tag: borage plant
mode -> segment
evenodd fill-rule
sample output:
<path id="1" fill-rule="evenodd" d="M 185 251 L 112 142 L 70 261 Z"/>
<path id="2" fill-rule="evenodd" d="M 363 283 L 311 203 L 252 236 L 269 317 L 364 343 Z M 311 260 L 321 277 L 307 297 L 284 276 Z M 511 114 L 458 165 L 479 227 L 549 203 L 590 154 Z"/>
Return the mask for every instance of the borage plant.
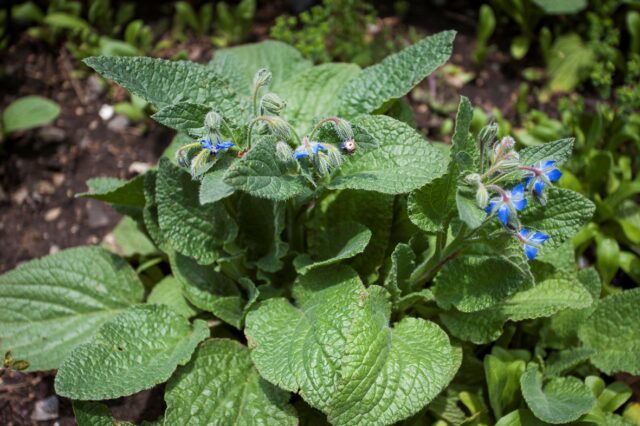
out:
<path id="1" fill-rule="evenodd" d="M 57 369 L 56 392 L 74 400 L 74 409 L 81 424 L 111 419 L 108 407 L 92 401 L 122 397 L 166 382 L 164 424 L 318 424 L 326 420 L 337 425 L 391 424 L 414 416 L 412 421 L 487 424 L 494 420 L 507 424 L 536 417 L 548 422 L 567 422 L 586 416 L 617 417 L 600 409 L 588 386 L 603 390 L 596 382 L 561 376 L 588 360 L 603 372 L 638 371 L 637 352 L 625 351 L 639 314 L 631 309 L 639 294 L 631 291 L 599 301 L 599 284 L 591 269 L 576 271 L 571 249 L 563 245 L 590 218 L 594 205 L 577 193 L 552 186 L 573 145 L 568 139 L 515 151 L 512 138 L 497 139 L 491 125 L 475 141 L 468 132 L 473 111 L 468 99 L 461 99 L 452 146 L 430 143 L 404 121 L 411 113 L 402 97 L 450 56 L 454 32 L 442 32 L 426 39 L 366 69 L 350 64 L 311 65 L 294 49 L 279 42 L 267 42 L 218 51 L 209 66 L 144 58 L 91 57 L 86 64 L 159 108 L 154 119 L 179 131 L 170 158 L 162 158 L 158 167 L 129 181 L 107 178 L 92 179 L 84 196 L 105 201 L 137 223 L 139 231 L 129 233 L 128 240 L 145 238 L 154 243 L 126 260 L 98 247 L 70 249 L 23 265 L 0 277 L 0 344 L 9 367 L 37 370 Z M 566 316 L 545 324 L 545 339 L 536 344 L 535 357 L 518 346 L 531 335 L 525 319 Z M 485 390 L 479 346 L 498 340 L 485 360 L 488 396 Z M 581 323 L 577 334 L 561 327 L 568 322 Z M 623 309 L 629 315 L 609 316 L 610 311 Z M 570 351 L 555 362 L 555 350 Z"/>

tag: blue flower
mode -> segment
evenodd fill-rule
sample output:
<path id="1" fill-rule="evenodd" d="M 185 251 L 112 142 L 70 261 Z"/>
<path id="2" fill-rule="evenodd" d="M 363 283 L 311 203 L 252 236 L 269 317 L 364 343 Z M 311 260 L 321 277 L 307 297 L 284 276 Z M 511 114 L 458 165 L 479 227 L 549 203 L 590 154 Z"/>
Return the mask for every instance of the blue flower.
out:
<path id="1" fill-rule="evenodd" d="M 490 214 L 496 211 L 499 219 L 504 225 L 508 225 L 510 214 L 522 210 L 527 206 L 527 201 L 524 195 L 524 186 L 520 183 L 510 191 L 506 190 L 503 190 L 498 197 L 491 199 L 485 211 Z"/>
<path id="2" fill-rule="evenodd" d="M 544 188 L 547 183 L 557 182 L 563 174 L 559 169 L 555 167 L 556 161 L 554 160 L 548 160 L 544 162 L 539 162 L 527 169 L 530 173 L 526 181 L 526 187 L 531 188 L 535 196 L 541 196 Z"/>
<path id="3" fill-rule="evenodd" d="M 223 141 L 218 139 L 215 145 L 213 144 L 212 139 L 208 137 L 200 141 L 200 143 L 203 149 L 209 150 L 212 155 L 216 155 L 220 151 L 225 150 L 235 145 L 230 141 Z"/>
<path id="4" fill-rule="evenodd" d="M 541 232 L 530 233 L 530 231 L 524 228 L 519 231 L 518 238 L 523 245 L 524 250 L 526 255 L 529 260 L 533 260 L 536 256 L 540 245 L 546 241 L 549 237 L 548 235 Z"/>
<path id="5" fill-rule="evenodd" d="M 297 160 L 304 157 L 307 157 L 312 154 L 318 154 L 319 151 L 322 150 L 326 151 L 326 149 L 321 143 L 315 142 L 310 142 L 305 138 L 302 144 L 295 149 L 294 154 L 295 159 Z"/>

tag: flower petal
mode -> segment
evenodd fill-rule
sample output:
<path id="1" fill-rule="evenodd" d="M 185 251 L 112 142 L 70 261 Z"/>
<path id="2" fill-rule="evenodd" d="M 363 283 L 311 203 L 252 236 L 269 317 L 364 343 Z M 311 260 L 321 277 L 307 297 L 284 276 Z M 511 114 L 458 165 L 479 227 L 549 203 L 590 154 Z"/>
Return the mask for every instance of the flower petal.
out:
<path id="1" fill-rule="evenodd" d="M 526 255 L 529 260 L 533 260 L 536 257 L 538 250 L 536 247 L 529 245 L 525 244 L 524 246 L 524 250 Z"/>
<path id="2" fill-rule="evenodd" d="M 529 233 L 529 230 L 525 228 L 521 228 L 519 232 L 520 236 L 526 238 Z"/>
<path id="3" fill-rule="evenodd" d="M 528 242 L 529 241 L 535 244 L 541 244 L 545 242 L 549 237 L 548 235 L 541 232 L 537 232 L 528 238 Z"/>
<path id="4" fill-rule="evenodd" d="M 558 169 L 553 169 L 545 173 L 545 174 L 547 177 L 551 182 L 555 182 L 559 180 L 561 178 L 562 174 L 562 172 Z"/>
<path id="5" fill-rule="evenodd" d="M 538 178 L 535 183 L 533 188 L 535 192 L 539 195 L 542 194 L 545 184 L 543 180 Z"/>
<path id="6" fill-rule="evenodd" d="M 492 213 L 496 205 L 496 202 L 491 200 L 485 209 L 485 212 L 489 214 Z"/>
<path id="7" fill-rule="evenodd" d="M 498 212 L 498 214 L 499 220 L 505 225 L 509 224 L 508 223 L 509 216 L 510 212 L 510 208 L 507 204 L 503 204 L 499 207 Z"/>
<path id="8" fill-rule="evenodd" d="M 524 193 L 525 189 L 523 184 L 517 184 L 511 191 L 511 198 L 518 199 L 522 198 L 524 197 Z"/>
<path id="9" fill-rule="evenodd" d="M 544 169 L 550 168 L 554 166 L 557 162 L 554 160 L 548 160 L 543 163 L 541 168 Z"/>
<path id="10" fill-rule="evenodd" d="M 515 200 L 512 199 L 511 203 L 517 211 L 521 211 L 522 210 L 526 207 L 527 203 L 527 199 L 525 198 L 521 198 L 523 199 Z"/>

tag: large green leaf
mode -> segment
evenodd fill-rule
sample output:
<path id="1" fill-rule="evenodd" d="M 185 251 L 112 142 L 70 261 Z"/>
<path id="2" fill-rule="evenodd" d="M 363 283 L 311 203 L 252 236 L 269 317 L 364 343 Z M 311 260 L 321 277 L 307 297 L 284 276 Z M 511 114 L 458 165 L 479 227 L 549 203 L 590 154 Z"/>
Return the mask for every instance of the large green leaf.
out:
<path id="1" fill-rule="evenodd" d="M 342 63 L 328 63 L 307 69 L 288 80 L 279 93 L 288 103 L 283 115 L 300 133 L 304 134 L 310 130 L 315 119 L 337 115 L 337 99 L 347 82 L 360 71 L 358 65 Z"/>
<path id="2" fill-rule="evenodd" d="M 410 194 L 407 205 L 409 217 L 414 224 L 424 231 L 434 233 L 432 232 L 443 231 L 451 216 L 452 209 L 455 208 L 455 192 L 456 178 L 450 172 L 436 179 L 430 183 Z"/>
<path id="3" fill-rule="evenodd" d="M 297 392 L 312 406 L 326 413 L 330 422 L 336 425 L 357 425 L 390 424 L 416 413 L 442 390 L 452 378 L 459 365 L 460 356 L 451 346 L 447 336 L 436 324 L 421 319 L 407 318 L 389 328 L 390 306 L 387 292 L 379 286 L 364 287 L 354 271 L 346 267 L 332 267 L 312 270 L 295 284 L 293 291 L 298 307 L 293 306 L 284 298 L 268 299 L 247 315 L 245 332 L 252 351 L 252 359 L 262 377 L 284 389 Z"/>
<path id="4" fill-rule="evenodd" d="M 76 197 L 90 198 L 126 207 L 141 208 L 145 207 L 144 188 L 144 175 L 139 175 L 128 181 L 110 177 L 91 178 L 86 183 L 91 191 L 77 194 Z"/>
<path id="5" fill-rule="evenodd" d="M 522 394 L 532 412 L 539 419 L 552 424 L 561 424 L 577 420 L 580 416 L 590 411 L 596 404 L 596 400 L 588 387 L 578 379 L 574 377 L 551 378 L 543 387 L 543 376 L 538 370 L 538 364 L 531 363 L 520 379 Z"/>
<path id="6" fill-rule="evenodd" d="M 152 387 L 167 380 L 177 366 L 187 362 L 198 343 L 210 334 L 205 321 L 197 320 L 192 325 L 183 317 L 164 305 L 149 304 L 132 307 L 101 327 L 95 338 L 89 343 L 76 347 L 61 365 L 55 380 L 55 389 L 59 395 L 78 400 L 92 400 L 111 399 L 132 394 Z"/>
<path id="7" fill-rule="evenodd" d="M 162 304 L 168 306 L 178 313 L 187 318 L 191 317 L 198 313 L 198 310 L 191 305 L 185 298 L 184 293 L 182 282 L 171 276 L 167 276 L 156 284 L 148 296 L 147 303 L 154 304 Z"/>
<path id="8" fill-rule="evenodd" d="M 520 219 L 525 227 L 530 227 L 541 230 L 549 235 L 549 239 L 542 246 L 540 254 L 559 246 L 565 241 L 573 237 L 592 217 L 595 207 L 592 202 L 577 192 L 562 188 L 551 187 L 547 189 L 548 201 L 546 205 L 542 206 L 536 203 L 531 203 L 520 215 Z"/>
<path id="9" fill-rule="evenodd" d="M 547 71 L 549 75 L 549 87 L 552 92 L 568 92 L 575 88 L 579 83 L 589 75 L 589 73 L 596 63 L 596 56 L 591 46 L 583 43 L 579 35 L 572 33 L 567 33 L 557 38 L 550 50 Z"/>
<path id="10" fill-rule="evenodd" d="M 428 37 L 405 49 L 386 58 L 380 63 L 367 68 L 350 80 L 339 96 L 339 114 L 347 118 L 352 118 L 361 114 L 371 113 L 379 109 L 390 100 L 400 98 L 406 94 L 432 72 L 447 61 L 451 55 L 455 31 L 444 31 Z"/>
<path id="11" fill-rule="evenodd" d="M 561 1 L 545 0 L 533 0 L 533 2 L 544 10 L 548 14 L 554 15 L 565 14 L 574 14 L 581 11 L 587 7 L 587 0 L 565 0 Z"/>
<path id="12" fill-rule="evenodd" d="M 634 288 L 602 299 L 593 313 L 579 328 L 578 335 L 581 341 L 596 352 L 591 358 L 591 362 L 598 368 L 609 375 L 618 372 L 625 372 L 636 375 L 640 374 L 640 330 L 637 326 L 640 322 L 640 289 Z"/>
<path id="13" fill-rule="evenodd" d="M 306 180 L 300 175 L 290 173 L 289 167 L 278 159 L 275 149 L 276 140 L 270 136 L 259 141 L 241 160 L 234 163 L 228 170 L 224 177 L 224 182 L 234 188 L 248 193 L 256 197 L 282 201 L 296 196 L 305 195 L 310 193 Z"/>
<path id="14" fill-rule="evenodd" d="M 192 257 L 202 264 L 210 264 L 217 258 L 219 249 L 223 243 L 231 241 L 237 236 L 237 226 L 226 210 L 224 204 L 220 203 L 201 205 L 199 201 L 199 192 L 198 183 L 192 180 L 189 174 L 179 168 L 166 159 L 161 159 L 158 173 L 156 194 L 158 206 L 158 220 L 163 237 L 174 249 L 187 256 Z"/>
<path id="15" fill-rule="evenodd" d="M 172 270 L 177 280 L 182 284 L 184 295 L 190 303 L 200 309 L 211 312 L 221 319 L 237 328 L 241 327 L 244 316 L 244 311 L 247 301 L 234 282 L 223 274 L 214 270 L 213 266 L 198 265 L 195 261 L 176 252 L 170 258 Z"/>
<path id="16" fill-rule="evenodd" d="M 261 68 L 269 69 L 272 73 L 272 82 L 269 88 L 278 93 L 285 88 L 285 83 L 311 66 L 311 63 L 303 58 L 300 52 L 290 45 L 277 41 L 268 40 L 258 43 L 245 45 L 224 49 L 217 50 L 208 67 L 213 69 L 232 83 L 237 91 L 246 95 L 250 95 L 254 74 Z"/>
<path id="17" fill-rule="evenodd" d="M 27 96 L 18 99 L 7 106 L 2 115 L 2 129 L 4 133 L 8 134 L 15 131 L 28 129 L 45 125 L 57 118 L 60 112 L 60 108 L 58 104 L 48 99 L 38 96 Z"/>
<path id="18" fill-rule="evenodd" d="M 526 362 L 521 359 L 504 359 L 498 355 L 490 354 L 484 358 L 484 368 L 487 385 L 488 395 L 491 407 L 496 418 L 500 418 L 506 412 L 517 407 L 520 400 L 520 377 L 524 373 L 526 366 Z"/>
<path id="19" fill-rule="evenodd" d="M 14 270 L 0 276 L 0 352 L 11 351 L 14 358 L 28 361 L 30 371 L 56 369 L 74 347 L 89 340 L 103 324 L 131 305 L 141 301 L 143 296 L 143 286 L 132 268 L 122 259 L 99 247 L 82 247 L 68 250 L 23 264 Z"/>
<path id="20" fill-rule="evenodd" d="M 533 146 L 526 147 L 519 152 L 520 160 L 521 164 L 528 165 L 532 165 L 538 162 L 549 160 L 555 160 L 559 166 L 570 158 L 573 148 L 574 142 L 574 138 L 568 138 Z"/>
<path id="21" fill-rule="evenodd" d="M 477 243 L 467 248 L 456 257 L 445 265 L 435 277 L 435 283 L 432 289 L 439 306 L 445 309 L 454 307 L 463 312 L 476 312 L 493 306 L 501 302 L 517 292 L 532 287 L 533 279 L 519 244 L 511 237 L 507 235 L 493 237 L 491 241 Z"/>
<path id="22" fill-rule="evenodd" d="M 188 419 L 190 425 L 232 424 L 237 425 L 298 425 L 295 409 L 288 403 L 289 394 L 262 379 L 251 362 L 249 350 L 238 342 L 224 339 L 214 339 L 207 341 L 198 348 L 189 364 L 178 369 L 167 385 L 165 396 L 167 407 L 162 425 L 175 425 L 183 423 Z"/>
<path id="23" fill-rule="evenodd" d="M 229 82 L 222 78 L 216 71 L 195 63 L 184 61 L 173 61 L 144 57 L 108 57 L 102 56 L 86 58 L 84 62 L 104 77 L 113 80 L 128 90 L 160 108 L 180 102 L 188 101 L 196 103 L 210 105 L 223 115 L 235 121 L 249 117 L 248 102 L 236 92 Z"/>
<path id="24" fill-rule="evenodd" d="M 215 109 L 215 107 L 187 101 L 183 101 L 173 104 L 167 105 L 152 115 L 152 118 L 162 124 L 173 129 L 190 135 L 201 136 L 205 134 L 206 129 L 204 123 L 207 113 Z"/>
<path id="25" fill-rule="evenodd" d="M 363 252 L 371 239 L 372 234 L 370 230 L 365 226 L 355 222 L 345 221 L 337 224 L 329 228 L 324 232 L 309 241 L 309 250 L 310 254 L 303 254 L 299 256 L 294 260 L 294 264 L 298 273 L 305 274 L 310 270 L 316 268 L 337 263 L 344 259 L 348 259 Z"/>
<path id="26" fill-rule="evenodd" d="M 354 189 L 380 192 L 390 194 L 406 193 L 423 186 L 441 175 L 446 171 L 447 161 L 438 149 L 424 139 L 418 132 L 407 125 L 387 116 L 363 116 L 354 122 L 366 130 L 379 143 L 377 148 L 368 149 L 349 158 L 336 173 L 329 185 L 332 189 Z"/>
<path id="27" fill-rule="evenodd" d="M 593 304 L 593 299 L 586 289 L 576 282 L 565 279 L 549 279 L 529 289 L 516 293 L 498 304 L 484 310 L 469 313 L 452 311 L 441 315 L 442 321 L 452 334 L 458 338 L 480 344 L 487 343 L 497 339 L 502 333 L 503 324 L 509 320 L 516 321 L 550 316 L 557 312 L 567 309 L 583 309 Z"/>

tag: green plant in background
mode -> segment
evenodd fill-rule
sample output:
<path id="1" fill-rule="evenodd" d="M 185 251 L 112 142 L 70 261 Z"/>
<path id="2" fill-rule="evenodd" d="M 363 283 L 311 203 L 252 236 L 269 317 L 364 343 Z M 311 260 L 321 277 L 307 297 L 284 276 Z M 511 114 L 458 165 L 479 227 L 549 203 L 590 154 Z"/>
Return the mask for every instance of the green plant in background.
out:
<path id="1" fill-rule="evenodd" d="M 35 260 L 0 276 L 0 323 L 0 349 L 27 364 L 29 372 L 57 368 L 56 392 L 72 399 L 78 423 L 110 419 L 110 408 L 96 401 L 129 395 L 165 382 L 166 409 L 161 423 L 209 424 L 212 419 L 224 424 L 316 424 L 326 420 L 335 425 L 422 424 L 524 424 L 590 422 L 602 425 L 625 421 L 629 391 L 622 383 L 603 384 L 616 371 L 640 375 L 639 289 L 601 298 L 601 282 L 593 268 L 577 270 L 570 241 L 592 215 L 595 206 L 578 192 L 556 186 L 560 165 L 570 159 L 573 142 L 569 138 L 516 150 L 512 138 L 496 138 L 497 126 L 484 127 L 476 139 L 470 132 L 474 109 L 465 97 L 459 103 L 451 145 L 429 143 L 412 127 L 383 113 L 401 115 L 401 98 L 451 56 L 454 32 L 446 31 L 427 38 L 366 69 L 350 63 L 310 64 L 296 49 L 275 41 L 218 50 L 209 65 L 141 58 L 93 57 L 86 64 L 157 107 L 153 119 L 179 131 L 169 157 L 163 157 L 157 167 L 128 181 L 104 177 L 90 180 L 87 197 L 105 201 L 130 218 L 128 231 L 118 237 L 125 254 L 134 255 L 138 272 L 123 258 L 96 247 L 80 247 Z"/>
<path id="2" fill-rule="evenodd" d="M 39 96 L 25 96 L 14 101 L 6 107 L 2 113 L 2 119 L 0 123 L 0 139 L 4 139 L 7 136 L 17 131 L 25 130 L 45 125 L 56 119 L 60 112 L 60 108 L 58 104 L 46 98 Z"/>
<path id="3" fill-rule="evenodd" d="M 256 0 L 241 0 L 235 7 L 229 6 L 226 2 L 222 1 L 216 4 L 216 18 L 214 43 L 218 46 L 225 46 L 239 43 L 245 40 L 251 30 L 256 10 Z"/>
<path id="4" fill-rule="evenodd" d="M 488 42 L 495 30 L 496 22 L 494 13 L 491 7 L 487 4 L 483 4 L 479 10 L 478 24 L 476 30 L 476 45 L 473 54 L 476 65 L 483 63 L 489 51 Z"/>
<path id="5" fill-rule="evenodd" d="M 203 36 L 210 33 L 212 28 L 214 9 L 213 2 L 206 2 L 196 11 L 192 5 L 185 1 L 179 1 L 175 3 L 175 13 L 173 19 L 173 25 L 172 32 L 173 38 L 179 41 L 184 41 L 188 38 L 184 31 L 188 29 L 198 36 Z"/>
<path id="6" fill-rule="evenodd" d="M 302 12 L 298 17 L 284 15 L 277 18 L 275 23 L 271 30 L 271 37 L 285 42 L 294 46 L 303 53 L 305 57 L 316 63 L 322 63 L 334 60 L 352 62 L 363 66 L 378 61 L 390 53 L 400 49 L 405 44 L 402 40 L 394 36 L 385 28 L 380 29 L 376 34 L 372 34 L 369 28 L 377 23 L 377 13 L 374 7 L 367 1 L 350 0 L 323 0 L 322 5 L 312 7 L 309 11 Z M 416 38 L 415 32 L 411 38 Z"/>

